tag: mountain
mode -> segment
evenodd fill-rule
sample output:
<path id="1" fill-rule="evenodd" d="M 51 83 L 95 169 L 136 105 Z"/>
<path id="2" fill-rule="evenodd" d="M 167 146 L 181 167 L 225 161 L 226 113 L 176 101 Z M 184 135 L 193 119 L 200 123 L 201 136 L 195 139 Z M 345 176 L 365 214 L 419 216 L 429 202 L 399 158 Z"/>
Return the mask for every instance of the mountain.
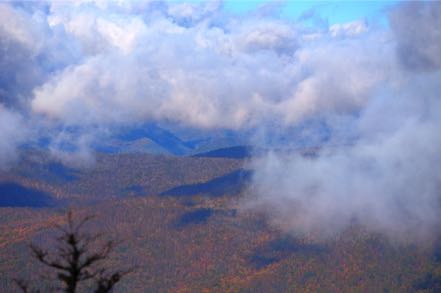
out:
<path id="1" fill-rule="evenodd" d="M 239 159 L 248 158 L 252 157 L 253 153 L 253 150 L 251 146 L 234 146 L 230 147 L 217 149 L 211 151 L 200 153 L 193 155 L 195 157 L 203 157 L 224 158 L 230 158 Z"/>
<path id="2" fill-rule="evenodd" d="M 148 123 L 131 129 L 127 129 L 121 132 L 116 138 L 123 141 L 131 142 L 146 138 L 153 142 L 161 148 L 165 150 L 169 153 L 175 155 L 183 155 L 188 153 L 194 148 L 194 144 L 184 142 L 180 138 L 176 136 L 171 132 L 165 129 L 160 127 L 156 124 L 152 123 Z"/>
<path id="3" fill-rule="evenodd" d="M 388 238 L 368 231 L 356 223 L 341 235 L 332 239 L 320 240 L 310 235 L 292 234 L 276 228 L 270 218 L 248 210 L 241 202 L 252 197 L 247 188 L 253 173 L 245 167 L 247 160 L 221 157 L 187 156 L 183 157 L 134 153 L 112 154 L 98 154 L 94 168 L 76 169 L 63 165 L 42 151 L 24 155 L 18 165 L 7 171 L 0 171 L 0 292 L 17 292 L 13 279 L 18 277 L 29 278 L 42 268 L 31 255 L 28 245 L 31 241 L 48 246 L 55 235 L 54 225 L 63 223 L 65 205 L 71 206 L 78 215 L 96 215 L 93 225 L 87 227 L 89 233 L 101 233 L 115 239 L 120 243 L 110 263 L 117 267 L 132 265 L 137 269 L 117 285 L 115 292 L 320 292 L 436 292 L 441 284 L 441 239 L 418 248 L 414 245 L 391 243 Z"/>
<path id="4" fill-rule="evenodd" d="M 33 207 L 37 208 L 54 206 L 56 201 L 51 195 L 43 191 L 38 190 L 33 188 L 26 187 L 22 185 L 12 182 L 5 182 L 0 184 L 0 207 Z"/>

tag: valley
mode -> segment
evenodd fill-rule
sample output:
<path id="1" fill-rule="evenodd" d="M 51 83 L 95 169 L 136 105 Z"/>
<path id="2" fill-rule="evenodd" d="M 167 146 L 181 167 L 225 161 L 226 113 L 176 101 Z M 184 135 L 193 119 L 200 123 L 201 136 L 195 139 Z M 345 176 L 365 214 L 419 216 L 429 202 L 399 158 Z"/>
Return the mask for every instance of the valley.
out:
<path id="1" fill-rule="evenodd" d="M 13 170 L 1 174 L 0 192 L 0 257 L 0 292 L 17 292 L 11 279 L 19 277 L 31 278 L 40 265 L 30 256 L 29 242 L 46 243 L 53 235 L 52 227 L 63 222 L 65 211 L 70 208 L 79 215 L 96 215 L 96 220 L 88 229 L 92 232 L 101 232 L 122 242 L 114 253 L 111 264 L 116 267 L 133 266 L 137 269 L 117 285 L 116 292 L 289 292 L 401 292 L 410 291 L 431 292 L 440 286 L 439 277 L 441 265 L 436 257 L 436 248 L 431 242 L 423 249 L 411 245 L 393 244 L 384 237 L 355 225 L 336 238 L 322 241 L 306 235 L 295 235 L 272 225 L 267 216 L 244 208 L 241 201 L 252 193 L 248 188 L 252 175 L 248 158 L 232 158 L 205 156 L 180 157 L 144 154 L 98 154 L 95 167 L 87 169 L 74 169 L 52 159 L 41 151 L 24 157 Z"/>

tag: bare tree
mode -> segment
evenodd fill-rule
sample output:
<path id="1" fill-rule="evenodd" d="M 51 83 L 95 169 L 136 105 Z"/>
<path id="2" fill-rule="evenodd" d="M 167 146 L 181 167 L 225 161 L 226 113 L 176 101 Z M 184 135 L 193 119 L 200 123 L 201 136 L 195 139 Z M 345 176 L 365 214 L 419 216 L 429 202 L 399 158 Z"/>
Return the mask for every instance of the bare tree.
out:
<path id="1" fill-rule="evenodd" d="M 110 292 L 116 284 L 126 275 L 132 271 L 132 269 L 122 270 L 110 270 L 101 263 L 108 258 L 115 246 L 115 242 L 108 240 L 103 242 L 101 234 L 91 234 L 84 232 L 84 225 L 92 219 L 92 215 L 84 217 L 78 221 L 75 221 L 70 210 L 67 215 L 67 224 L 63 226 L 59 225 L 55 227 L 62 233 L 56 239 L 57 245 L 53 253 L 34 244 L 29 245 L 33 254 L 38 261 L 51 269 L 55 270 L 57 278 L 62 283 L 61 291 L 67 293 L 73 293 L 77 292 L 79 284 L 86 281 L 93 281 L 95 285 L 94 293 L 103 293 Z M 17 286 L 21 289 L 23 293 L 39 293 L 40 291 L 35 289 L 31 289 L 28 282 L 21 280 L 16 280 Z"/>

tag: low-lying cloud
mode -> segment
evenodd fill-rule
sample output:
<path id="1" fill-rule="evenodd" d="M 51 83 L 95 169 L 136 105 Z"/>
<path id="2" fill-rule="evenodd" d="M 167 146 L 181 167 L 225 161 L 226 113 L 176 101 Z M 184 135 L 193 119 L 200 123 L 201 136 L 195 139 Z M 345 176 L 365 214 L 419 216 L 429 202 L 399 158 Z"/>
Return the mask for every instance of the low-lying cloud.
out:
<path id="1" fill-rule="evenodd" d="M 0 104 L 0 170 L 3 170 L 10 166 L 18 156 L 17 150 L 21 143 L 25 142 L 28 135 L 23 118 L 20 114 L 11 111 L 6 108 Z"/>
<path id="2" fill-rule="evenodd" d="M 383 233 L 395 239 L 410 241 L 423 241 L 439 235 L 441 204 L 440 200 L 441 174 L 438 167 L 441 161 L 441 134 L 437 130 L 441 124 L 441 72 L 437 69 L 437 57 L 431 53 L 440 44 L 441 35 L 435 36 L 441 14 L 439 3 L 423 4 L 406 3 L 392 13 L 398 67 L 390 68 L 391 63 L 385 63 L 379 68 L 389 81 L 372 93 L 351 121 L 354 140 L 346 145 L 333 141 L 329 145 L 325 145 L 312 157 L 305 157 L 298 154 L 283 154 L 271 153 L 254 162 L 255 174 L 252 194 L 246 206 L 267 211 L 271 222 L 287 231 L 323 238 L 333 237 L 353 225 L 360 225 L 371 231 Z M 419 24 L 409 30 L 403 30 L 402 24 L 408 28 L 408 21 Z M 397 69 L 404 64 L 404 71 Z"/>

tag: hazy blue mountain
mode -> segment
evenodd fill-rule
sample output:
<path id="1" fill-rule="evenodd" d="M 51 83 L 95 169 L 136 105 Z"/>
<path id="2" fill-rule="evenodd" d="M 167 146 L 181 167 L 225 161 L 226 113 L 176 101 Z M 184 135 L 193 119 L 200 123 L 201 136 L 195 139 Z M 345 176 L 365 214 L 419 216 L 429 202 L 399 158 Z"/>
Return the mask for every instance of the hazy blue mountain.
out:
<path id="1" fill-rule="evenodd" d="M 193 155 L 195 157 L 205 157 L 226 158 L 233 158 L 237 159 L 248 158 L 252 156 L 253 152 L 253 150 L 251 146 L 234 146 L 232 147 L 222 148 L 206 152 L 200 153 Z"/>
<path id="2" fill-rule="evenodd" d="M 55 201 L 53 197 L 47 193 L 39 190 L 23 186 L 17 183 L 11 182 L 7 182 L 3 183 L 0 183 L 0 207 L 39 207 L 37 208 L 53 206 L 55 205 Z"/>

